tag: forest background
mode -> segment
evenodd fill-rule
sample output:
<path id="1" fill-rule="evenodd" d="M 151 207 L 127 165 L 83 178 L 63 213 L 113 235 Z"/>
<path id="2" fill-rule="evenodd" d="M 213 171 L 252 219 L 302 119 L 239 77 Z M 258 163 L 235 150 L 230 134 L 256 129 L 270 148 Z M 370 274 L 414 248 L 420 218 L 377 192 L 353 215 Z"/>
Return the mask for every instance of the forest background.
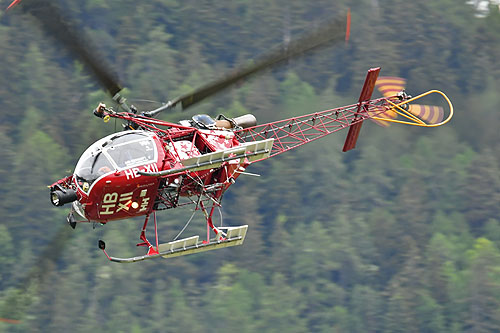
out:
<path id="1" fill-rule="evenodd" d="M 330 47 L 261 76 L 201 104 L 188 113 L 163 115 L 172 122 L 199 113 L 237 115 L 254 112 L 260 123 L 355 103 L 368 68 L 382 66 L 382 75 L 408 78 L 407 91 L 413 95 L 435 88 L 446 92 L 456 107 L 452 122 L 440 128 L 380 127 L 373 123 L 364 124 L 356 150 L 346 153 L 340 152 L 346 133 L 341 132 L 249 168 L 263 177 L 241 177 L 224 196 L 224 224 L 250 226 L 244 246 L 173 259 L 122 265 L 108 262 L 97 248 L 97 240 L 103 238 L 117 255 L 138 255 L 135 245 L 142 221 L 119 221 L 93 230 L 91 225 L 80 225 L 52 241 L 65 222 L 67 210 L 51 207 L 46 186 L 71 172 L 80 155 L 93 141 L 120 128 L 120 124 L 104 123 L 90 114 L 100 100 L 112 104 L 106 95 L 94 85 L 85 72 L 27 18 L 14 10 L 0 19 L 0 318 L 0 331 L 111 332 L 487 332 L 500 331 L 500 97 L 500 16 L 498 3 L 483 1 L 324 0 L 310 1 L 281 0 L 223 1 L 191 0 L 83 0 L 63 3 L 68 13 L 86 30 L 104 57 L 111 62 L 127 88 L 125 95 L 140 107 L 153 108 L 152 104 L 133 99 L 165 101 L 219 76 L 290 37 L 294 37 L 352 8 L 352 26 L 350 44 Z M 162 239 L 175 236 L 192 212 L 175 210 L 159 215 Z M 192 233 L 204 233 L 203 219 L 196 214 Z"/>

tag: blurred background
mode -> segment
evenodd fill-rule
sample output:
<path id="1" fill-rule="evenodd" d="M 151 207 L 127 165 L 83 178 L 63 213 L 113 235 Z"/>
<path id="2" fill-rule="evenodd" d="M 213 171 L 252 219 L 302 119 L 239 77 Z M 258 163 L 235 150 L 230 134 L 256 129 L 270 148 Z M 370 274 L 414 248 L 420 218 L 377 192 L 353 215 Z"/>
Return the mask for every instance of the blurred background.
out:
<path id="1" fill-rule="evenodd" d="M 224 196 L 224 224 L 250 226 L 243 246 L 178 258 L 123 265 L 108 262 L 96 245 L 99 238 L 107 241 L 111 253 L 118 256 L 135 255 L 142 220 L 118 221 L 93 229 L 91 224 L 61 230 L 68 210 L 52 207 L 46 186 L 71 173 L 78 159 L 88 145 L 122 127 L 112 122 L 105 124 L 91 114 L 98 102 L 113 103 L 78 64 L 16 8 L 0 17 L 0 332 L 236 332 L 500 332 L 500 36 L 500 1 L 319 0 L 315 1 L 277 0 L 208 1 L 204 0 L 85 0 L 61 2 L 63 10 L 89 35 L 103 58 L 110 62 L 127 89 L 122 94 L 140 108 L 153 109 L 164 102 L 216 78 L 281 43 L 351 10 L 352 19 L 349 45 L 337 44 L 260 76 L 184 112 L 163 113 L 162 119 L 176 121 L 200 113 L 236 116 L 253 112 L 260 123 L 356 103 L 368 68 L 380 66 L 382 76 L 400 76 L 408 79 L 407 90 L 412 96 L 434 88 L 446 92 L 456 107 L 453 121 L 440 128 L 415 128 L 398 124 L 385 129 L 369 122 L 364 125 L 355 151 L 341 153 L 345 131 L 248 168 L 263 177 L 241 177 Z M 164 241 L 176 235 L 190 216 L 192 211 L 178 209 L 158 214 Z M 196 215 L 193 232 L 205 232 L 203 217 Z M 4 9 L 11 1 L 1 0 Z"/>

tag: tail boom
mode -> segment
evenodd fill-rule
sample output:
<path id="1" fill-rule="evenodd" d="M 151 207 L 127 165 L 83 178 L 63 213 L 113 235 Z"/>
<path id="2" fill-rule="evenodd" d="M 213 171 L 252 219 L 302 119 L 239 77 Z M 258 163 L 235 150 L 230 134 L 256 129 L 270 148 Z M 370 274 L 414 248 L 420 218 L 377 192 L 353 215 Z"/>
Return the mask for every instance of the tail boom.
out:
<path id="1" fill-rule="evenodd" d="M 453 114 L 453 108 L 450 101 L 442 92 L 433 90 L 413 98 L 406 99 L 397 104 L 393 101 L 396 96 L 390 98 L 384 97 L 376 99 L 371 98 L 381 68 L 377 67 L 369 70 L 357 104 L 351 105 L 272 122 L 235 131 L 235 138 L 241 143 L 274 139 L 270 154 L 263 158 L 255 160 L 254 162 L 271 157 L 301 146 L 348 127 L 349 129 L 343 148 L 344 152 L 354 149 L 364 120 L 369 119 L 375 120 L 384 125 L 391 122 L 429 127 L 435 127 L 444 124 L 450 120 Z M 414 108 L 407 112 L 402 108 L 405 104 L 432 93 L 440 93 L 450 106 L 450 114 L 445 120 L 440 121 L 443 117 L 440 109 Z M 427 124 L 418 117 L 426 118 L 441 122 L 433 124 Z M 392 119 L 401 114 L 407 121 Z"/>

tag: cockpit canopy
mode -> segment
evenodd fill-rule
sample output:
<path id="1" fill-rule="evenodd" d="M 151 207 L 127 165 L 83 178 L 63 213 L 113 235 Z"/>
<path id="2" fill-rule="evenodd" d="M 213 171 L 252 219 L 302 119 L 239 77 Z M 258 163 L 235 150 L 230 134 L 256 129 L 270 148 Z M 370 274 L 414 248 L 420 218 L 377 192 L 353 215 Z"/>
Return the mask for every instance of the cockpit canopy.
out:
<path id="1" fill-rule="evenodd" d="M 119 133 L 115 133 L 99 140 L 89 147 L 83 154 L 77 164 L 75 171 L 78 185 L 86 192 L 94 181 L 103 175 L 117 170 L 124 169 L 156 162 L 157 158 L 157 149 L 151 133 L 138 130 L 140 131 L 128 131 Z"/>

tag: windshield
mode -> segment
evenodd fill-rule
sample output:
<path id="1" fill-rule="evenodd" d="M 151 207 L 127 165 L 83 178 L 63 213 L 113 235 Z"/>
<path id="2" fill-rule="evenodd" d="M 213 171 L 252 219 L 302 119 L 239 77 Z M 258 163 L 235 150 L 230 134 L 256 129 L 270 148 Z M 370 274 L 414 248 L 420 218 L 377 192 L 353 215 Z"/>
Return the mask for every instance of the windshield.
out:
<path id="1" fill-rule="evenodd" d="M 127 168 L 138 165 L 142 165 L 155 160 L 155 146 L 154 141 L 148 138 L 132 138 L 132 136 L 128 142 L 120 143 L 113 142 L 111 146 L 107 147 L 106 150 L 110 157 L 115 163 L 118 168 Z"/>
<path id="2" fill-rule="evenodd" d="M 75 173 L 78 185 L 86 192 L 94 181 L 105 174 L 113 172 L 119 169 L 127 168 L 146 164 L 156 162 L 157 156 L 156 146 L 151 133 L 140 131 L 130 131 L 128 132 L 116 133 L 106 137 L 98 141 L 89 147 L 82 155 L 75 169 Z"/>
<path id="3" fill-rule="evenodd" d="M 86 154 L 83 155 L 79 162 L 75 173 L 78 179 L 78 183 L 83 187 L 83 182 L 87 182 L 89 185 L 98 178 L 103 175 L 114 170 L 112 163 L 109 160 L 101 151 L 97 151 L 86 155 Z"/>

